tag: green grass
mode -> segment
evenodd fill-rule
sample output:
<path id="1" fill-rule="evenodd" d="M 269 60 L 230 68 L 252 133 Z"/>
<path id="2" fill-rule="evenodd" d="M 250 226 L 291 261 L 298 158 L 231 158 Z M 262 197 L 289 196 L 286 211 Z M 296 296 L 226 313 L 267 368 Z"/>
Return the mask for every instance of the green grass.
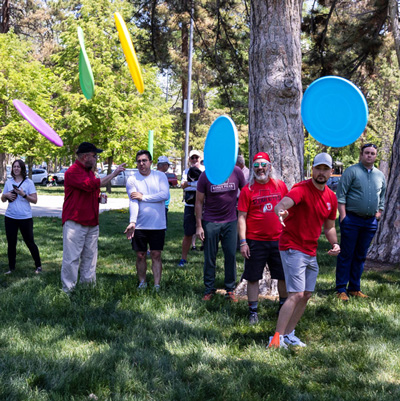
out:
<path id="1" fill-rule="evenodd" d="M 60 196 L 64 196 L 64 186 L 62 185 L 57 186 L 53 187 L 49 187 L 38 185 L 36 185 L 36 189 L 38 194 L 38 196 L 43 195 Z M 126 191 L 125 187 L 112 187 L 112 191 L 111 194 L 107 192 L 108 197 L 116 198 L 123 197 L 127 197 Z M 106 188 L 102 188 L 102 192 L 106 192 Z"/>
<path id="2" fill-rule="evenodd" d="M 202 303 L 202 254 L 191 252 L 189 266 L 183 269 L 176 266 L 180 253 L 183 211 L 180 190 L 173 190 L 165 250 L 163 254 L 164 265 L 161 294 L 154 294 L 151 287 L 143 293 L 138 292 L 133 253 L 122 233 L 128 222 L 127 210 L 102 213 L 100 219 L 99 253 L 96 288 L 79 288 L 70 298 L 61 291 L 60 270 L 62 255 L 62 229 L 60 220 L 52 218 L 35 218 L 35 237 L 40 250 L 45 272 L 39 277 L 34 274 L 34 264 L 24 244 L 18 244 L 17 271 L 11 276 L 0 275 L 0 400 L 88 400 L 92 393 L 100 400 L 347 400 L 400 400 L 400 306 L 399 271 L 379 272 L 366 272 L 363 277 L 363 289 L 372 297 L 367 300 L 352 300 L 347 304 L 340 303 L 333 295 L 335 258 L 326 255 L 327 243 L 321 238 L 319 256 L 321 270 L 315 294 L 298 326 L 297 333 L 308 345 L 306 349 L 269 350 L 265 348 L 268 337 L 275 331 L 277 303 L 266 300 L 259 302 L 260 324 L 250 328 L 247 322 L 247 303 L 229 304 L 219 295 L 209 303 Z M 4 217 L 0 215 L 0 269 L 6 272 L 6 244 L 4 232 Z M 218 258 L 218 287 L 223 288 L 222 256 Z M 243 261 L 238 253 L 238 277 L 243 269 Z M 150 271 L 147 279 L 152 283 Z"/>

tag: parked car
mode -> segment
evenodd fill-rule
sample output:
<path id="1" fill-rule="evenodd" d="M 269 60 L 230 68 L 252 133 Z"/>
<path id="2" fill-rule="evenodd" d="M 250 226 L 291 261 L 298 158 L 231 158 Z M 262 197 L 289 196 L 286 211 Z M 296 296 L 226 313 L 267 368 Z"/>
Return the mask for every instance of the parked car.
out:
<path id="1" fill-rule="evenodd" d="M 48 174 L 46 170 L 42 169 L 33 169 L 32 172 L 32 179 L 33 183 L 37 184 L 46 185 L 47 183 Z"/>
<path id="2" fill-rule="evenodd" d="M 169 186 L 174 188 L 178 187 L 178 181 L 177 177 L 175 173 L 166 173 L 167 179 L 168 177 Z"/>
<path id="3" fill-rule="evenodd" d="M 137 169 L 129 169 L 129 168 L 122 172 L 121 172 L 115 177 L 111 180 L 111 186 L 125 186 L 129 176 L 133 175 L 136 170 L 137 172 Z M 100 178 L 107 176 L 107 170 L 103 170 L 99 175 Z M 115 169 L 111 170 L 114 171 Z"/>
<path id="4" fill-rule="evenodd" d="M 69 168 L 65 167 L 67 168 L 62 168 L 61 170 L 56 173 L 52 174 L 55 179 L 57 183 L 58 184 L 62 184 L 64 181 L 64 174 L 67 170 Z"/>
<path id="5" fill-rule="evenodd" d="M 327 185 L 332 191 L 336 192 L 341 176 L 332 176 L 328 179 L 327 184 Z"/>

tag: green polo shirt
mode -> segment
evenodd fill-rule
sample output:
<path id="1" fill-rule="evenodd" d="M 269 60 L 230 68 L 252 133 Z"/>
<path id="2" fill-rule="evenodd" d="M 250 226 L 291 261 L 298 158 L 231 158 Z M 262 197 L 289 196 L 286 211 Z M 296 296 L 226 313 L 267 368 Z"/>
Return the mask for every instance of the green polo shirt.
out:
<path id="1" fill-rule="evenodd" d="M 374 216 L 378 210 L 383 210 L 385 202 L 386 183 L 384 175 L 381 171 L 374 167 L 369 172 L 361 162 L 346 169 L 341 178 L 336 192 L 337 198 L 339 203 L 346 204 L 346 210 L 357 214 L 361 216 Z"/>

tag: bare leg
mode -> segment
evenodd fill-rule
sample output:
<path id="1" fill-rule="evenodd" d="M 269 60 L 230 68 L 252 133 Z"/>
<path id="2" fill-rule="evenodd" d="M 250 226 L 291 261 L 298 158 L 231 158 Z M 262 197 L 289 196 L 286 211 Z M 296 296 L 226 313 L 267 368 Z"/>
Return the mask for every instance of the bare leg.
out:
<path id="1" fill-rule="evenodd" d="M 196 246 L 196 238 L 197 238 L 195 233 L 192 237 L 191 246 L 194 247 Z"/>
<path id="2" fill-rule="evenodd" d="M 287 298 L 288 294 L 286 290 L 286 285 L 284 280 L 278 280 L 278 289 L 279 297 L 282 298 Z"/>
<path id="3" fill-rule="evenodd" d="M 181 258 L 187 260 L 189 250 L 190 250 L 192 240 L 192 236 L 184 236 L 182 243 L 182 254 Z"/>
<path id="4" fill-rule="evenodd" d="M 247 285 L 247 290 L 248 302 L 254 302 L 258 301 L 259 291 L 259 281 L 254 281 L 256 282 L 248 282 Z"/>
<path id="5" fill-rule="evenodd" d="M 163 251 L 158 251 L 152 250 L 151 253 L 152 264 L 152 268 L 154 279 L 154 285 L 160 285 L 162 269 L 161 252 Z"/>
<path id="6" fill-rule="evenodd" d="M 136 263 L 137 273 L 139 280 L 139 282 L 145 282 L 146 280 L 147 263 L 146 262 L 146 252 L 141 252 L 137 251 L 136 254 Z"/>
<path id="7" fill-rule="evenodd" d="M 289 333 L 293 330 L 304 312 L 307 302 L 311 295 L 310 291 L 306 293 L 304 292 L 296 292 L 298 293 L 290 292 L 286 301 L 283 305 L 280 311 L 278 318 L 276 331 L 280 333 L 281 335 Z M 288 330 L 290 327 L 290 331 Z"/>
<path id="8" fill-rule="evenodd" d="M 307 303 L 310 298 L 311 298 L 312 292 L 306 291 L 305 290 L 303 297 L 299 300 L 290 320 L 287 325 L 286 328 L 285 332 L 282 334 L 288 334 L 292 332 L 295 328 L 298 322 L 302 316 L 306 308 Z"/>

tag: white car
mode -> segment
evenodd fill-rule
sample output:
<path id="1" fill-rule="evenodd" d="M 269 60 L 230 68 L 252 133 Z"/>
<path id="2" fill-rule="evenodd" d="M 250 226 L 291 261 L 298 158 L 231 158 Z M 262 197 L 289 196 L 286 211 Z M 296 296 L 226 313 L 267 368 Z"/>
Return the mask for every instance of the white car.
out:
<path id="1" fill-rule="evenodd" d="M 36 168 L 38 169 L 33 169 L 32 174 L 32 180 L 34 184 L 38 184 L 45 185 L 47 184 L 47 180 L 48 174 L 46 170 Z"/>
<path id="2" fill-rule="evenodd" d="M 125 186 L 128 178 L 129 178 L 129 176 L 133 175 L 135 171 L 139 171 L 136 169 L 129 169 L 129 168 L 122 172 L 121 172 L 115 177 L 111 180 L 111 186 Z M 104 178 L 107 174 L 107 170 L 103 170 L 102 173 L 99 174 L 100 178 Z M 115 170 L 114 168 L 113 171 Z"/>
<path id="3" fill-rule="evenodd" d="M 64 173 L 69 169 L 67 168 L 62 168 L 61 170 L 56 173 L 52 174 L 54 177 L 58 185 L 64 182 Z"/>

